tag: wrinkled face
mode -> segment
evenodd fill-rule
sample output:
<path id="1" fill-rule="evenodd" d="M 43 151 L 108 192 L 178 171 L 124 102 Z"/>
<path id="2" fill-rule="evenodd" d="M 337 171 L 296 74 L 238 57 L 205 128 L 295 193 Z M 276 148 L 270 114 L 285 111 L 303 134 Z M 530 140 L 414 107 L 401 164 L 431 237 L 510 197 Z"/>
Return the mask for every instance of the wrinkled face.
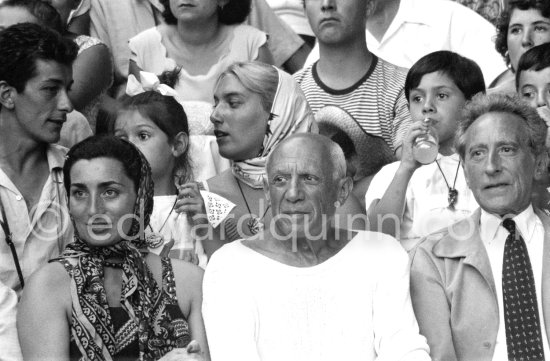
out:
<path id="1" fill-rule="evenodd" d="M 537 71 L 531 70 L 521 71 L 518 87 L 518 93 L 521 99 L 529 103 L 531 107 L 536 108 L 550 105 L 550 67 Z"/>
<path id="2" fill-rule="evenodd" d="M 81 238 L 91 246 L 110 246 L 119 242 L 127 234 L 131 226 L 131 218 L 128 216 L 133 214 L 137 195 L 133 182 L 126 174 L 121 163 L 116 159 L 102 157 L 89 160 L 78 160 L 72 167 L 70 171 L 71 182 L 69 203 L 70 213 L 77 231 Z"/>
<path id="3" fill-rule="evenodd" d="M 308 139 L 298 138 L 285 143 L 277 148 L 271 159 L 267 170 L 269 193 L 273 217 L 276 221 L 277 234 L 282 236 L 295 235 L 299 237 L 320 234 L 328 224 L 335 211 L 335 203 L 338 199 L 339 183 L 333 179 L 333 171 L 328 150 L 319 144 Z"/>
<path id="4" fill-rule="evenodd" d="M 4 7 L 0 7 L 0 31 L 8 27 L 16 24 L 28 22 L 33 23 L 38 23 L 38 19 L 37 19 L 26 9 L 22 7 L 2 6 Z"/>
<path id="5" fill-rule="evenodd" d="M 219 6 L 226 4 L 229 0 L 170 0 L 170 9 L 175 18 L 179 21 L 194 21 L 206 19 L 216 16 Z"/>
<path id="6" fill-rule="evenodd" d="M 166 173 L 172 173 L 175 159 L 172 151 L 172 147 L 166 134 L 152 121 L 148 118 L 144 117 L 138 110 L 131 109 L 120 112 L 117 117 L 115 124 L 115 136 L 122 138 L 131 142 L 141 151 L 151 166 L 153 178 L 153 180 L 161 178 Z"/>
<path id="7" fill-rule="evenodd" d="M 220 154 L 224 157 L 231 160 L 243 160 L 257 157 L 261 150 L 266 132 L 269 113 L 262 107 L 260 95 L 247 90 L 236 77 L 230 74 L 225 76 L 218 84 L 214 93 L 214 109 L 211 115 L 211 120 L 214 126 L 214 130 Z"/>
<path id="8" fill-rule="evenodd" d="M 520 58 L 525 52 L 535 46 L 545 43 L 550 42 L 550 19 L 543 17 L 539 10 L 536 9 L 522 10 L 515 8 L 511 14 L 507 37 L 507 45 L 512 68 L 516 70 Z"/>
<path id="9" fill-rule="evenodd" d="M 480 117 L 467 129 L 466 134 L 464 168 L 467 182 L 481 208 L 491 213 L 502 215 L 521 213 L 530 203 L 533 180 L 540 176 L 543 167 L 541 157 L 535 158 L 528 144 L 528 136 L 524 121 L 518 116 L 513 114 L 497 112 L 491 112 Z"/>
<path id="10" fill-rule="evenodd" d="M 367 1 L 363 0 L 305 0 L 305 8 L 308 19 L 312 29 L 320 43 L 332 44 L 344 42 L 351 39 L 356 36 L 358 32 L 365 33 L 367 13 Z"/>
<path id="11" fill-rule="evenodd" d="M 430 118 L 439 136 L 439 143 L 443 145 L 452 143 L 454 139 L 454 135 L 461 112 L 466 100 L 463 93 L 455 84 L 449 76 L 441 72 L 433 72 L 423 76 L 418 86 L 410 91 L 409 100 L 410 113 L 413 121 L 422 121 L 426 118 Z"/>
<path id="12" fill-rule="evenodd" d="M 52 61 L 36 60 L 36 75 L 28 80 L 23 91 L 19 92 L 12 87 L 12 108 L 16 115 L 18 126 L 29 138 L 37 142 L 55 143 L 59 140 L 61 128 L 66 120 L 67 113 L 73 110 L 72 104 L 68 98 L 67 93 L 72 82 L 72 71 L 71 67 Z"/>

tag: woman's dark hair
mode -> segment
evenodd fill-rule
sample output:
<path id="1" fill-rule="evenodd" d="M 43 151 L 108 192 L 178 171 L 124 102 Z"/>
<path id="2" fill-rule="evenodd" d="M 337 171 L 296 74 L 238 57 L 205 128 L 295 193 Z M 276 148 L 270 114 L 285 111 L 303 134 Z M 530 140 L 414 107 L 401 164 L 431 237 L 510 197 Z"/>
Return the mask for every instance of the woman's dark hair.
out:
<path id="1" fill-rule="evenodd" d="M 427 74 L 435 72 L 440 72 L 448 76 L 462 92 L 466 100 L 470 100 L 474 95 L 481 92 L 485 93 L 485 84 L 482 72 L 477 63 L 472 60 L 450 51 L 436 51 L 424 56 L 415 63 L 408 72 L 405 81 L 405 94 L 408 102 L 409 100 L 410 92 L 419 85 L 423 77 Z"/>
<path id="2" fill-rule="evenodd" d="M 39 0 L 5 0 L 0 4 L 0 8 L 5 7 L 17 7 L 26 9 L 29 13 L 37 19 L 39 24 L 50 28 L 60 33 L 64 33 L 64 29 L 60 15 L 54 7 L 47 3 Z"/>
<path id="3" fill-rule="evenodd" d="M 249 14 L 251 9 L 251 0 L 228 0 L 227 4 L 222 7 L 218 7 L 218 18 L 220 23 L 226 25 L 239 24 L 245 21 Z M 164 7 L 162 15 L 166 23 L 172 25 L 176 25 L 177 21 L 170 8 L 170 0 L 160 0 L 160 2 Z"/>
<path id="4" fill-rule="evenodd" d="M 543 17 L 550 19 L 550 1 L 546 0 L 509 0 L 508 10 L 502 12 L 496 23 L 496 29 L 495 48 L 504 58 L 507 65 L 510 65 L 510 60 L 507 54 L 508 49 L 507 40 L 508 30 L 512 12 L 516 9 L 522 10 L 523 11 L 533 9 L 539 10 Z"/>
<path id="5" fill-rule="evenodd" d="M 165 133 L 171 145 L 174 141 L 176 136 L 182 132 L 189 136 L 189 129 L 187 116 L 181 104 L 173 96 L 165 96 L 155 91 L 147 91 L 134 96 L 128 96 L 126 95 L 121 98 L 119 111 L 134 110 L 138 111 L 143 117 L 149 119 Z M 179 157 L 175 157 L 174 176 L 177 177 L 180 184 L 188 182 L 193 180 L 192 168 L 190 160 L 188 156 L 189 146 Z M 165 72 L 159 76 L 160 83 L 173 87 L 177 81 L 180 68 L 174 70 Z"/>
<path id="6" fill-rule="evenodd" d="M 516 89 L 520 88 L 519 87 L 519 83 L 520 75 L 522 71 L 539 71 L 550 67 L 550 43 L 546 43 L 536 46 L 530 49 L 522 55 L 518 63 L 518 68 L 516 71 Z"/>
<path id="7" fill-rule="evenodd" d="M 142 161 L 146 161 L 137 148 L 129 142 L 113 136 L 105 135 L 96 135 L 85 139 L 72 147 L 69 151 L 66 158 L 63 169 L 64 185 L 69 196 L 71 183 L 70 173 L 71 169 L 76 162 L 80 160 L 90 160 L 103 157 L 113 159 L 119 161 L 122 165 L 125 174 L 133 181 L 136 193 L 138 190 L 141 178 Z"/>

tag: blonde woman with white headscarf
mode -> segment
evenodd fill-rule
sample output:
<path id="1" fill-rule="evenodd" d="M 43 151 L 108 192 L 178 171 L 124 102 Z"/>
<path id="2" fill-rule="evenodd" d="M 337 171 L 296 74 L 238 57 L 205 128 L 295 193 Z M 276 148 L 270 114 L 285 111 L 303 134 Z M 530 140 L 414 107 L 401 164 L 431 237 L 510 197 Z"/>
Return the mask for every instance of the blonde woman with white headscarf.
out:
<path id="1" fill-rule="evenodd" d="M 216 229 L 210 242 L 203 242 L 206 253 L 210 255 L 224 243 L 241 238 L 253 236 L 261 231 L 264 226 L 268 226 L 271 219 L 270 207 L 265 198 L 263 186 L 263 179 L 266 173 L 265 164 L 267 155 L 284 139 L 294 133 L 318 131 L 314 118 L 304 95 L 292 76 L 272 66 L 256 62 L 234 63 L 219 76 L 215 87 L 214 98 L 214 108 L 211 118 L 221 156 L 229 159 L 232 164 L 230 169 L 204 182 L 205 188 L 224 197 L 235 205 L 224 222 Z"/>

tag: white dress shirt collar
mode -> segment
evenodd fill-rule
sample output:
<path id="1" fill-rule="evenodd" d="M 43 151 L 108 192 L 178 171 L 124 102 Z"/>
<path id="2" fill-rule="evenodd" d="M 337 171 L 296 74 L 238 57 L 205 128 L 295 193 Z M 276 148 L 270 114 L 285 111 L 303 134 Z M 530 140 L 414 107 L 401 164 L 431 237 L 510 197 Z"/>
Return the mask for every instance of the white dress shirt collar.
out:
<path id="1" fill-rule="evenodd" d="M 516 224 L 516 229 L 518 229 L 524 240 L 527 243 L 531 242 L 536 225 L 540 221 L 534 212 L 532 205 L 530 204 L 524 211 L 512 218 Z M 503 219 L 499 216 L 485 211 L 486 210 L 481 209 L 480 224 L 480 231 L 481 239 L 489 243 L 493 241 L 502 223 Z"/>

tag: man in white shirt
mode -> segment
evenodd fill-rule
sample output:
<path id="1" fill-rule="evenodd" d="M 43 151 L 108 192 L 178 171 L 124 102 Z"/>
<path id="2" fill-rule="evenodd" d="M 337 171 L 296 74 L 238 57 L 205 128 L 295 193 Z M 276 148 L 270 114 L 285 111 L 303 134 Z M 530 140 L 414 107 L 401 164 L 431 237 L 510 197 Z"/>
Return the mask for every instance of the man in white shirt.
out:
<path id="1" fill-rule="evenodd" d="M 0 281 L 20 294 L 25 279 L 50 259 L 58 255 L 72 238 L 72 228 L 66 207 L 66 197 L 62 181 L 62 169 L 66 149 L 52 144 L 59 141 L 61 129 L 69 112 L 74 108 L 66 94 L 72 82 L 72 65 L 78 50 L 74 42 L 62 38 L 58 33 L 37 24 L 22 23 L 12 26 L 0 32 L 0 117 Z"/>
<path id="2" fill-rule="evenodd" d="M 445 0 L 371 0 L 374 4 L 374 9 L 369 15 L 366 28 L 366 41 L 371 52 L 385 60 L 402 67 L 409 68 L 419 59 L 423 56 L 434 51 L 445 50 L 450 50 L 475 61 L 483 71 L 485 84 L 489 84 L 507 68 L 501 56 L 496 51 L 493 39 L 496 35 L 495 27 L 488 21 L 471 9 L 453 1 Z M 306 62 L 306 66 L 319 58 L 319 48 L 315 45 Z"/>
<path id="3" fill-rule="evenodd" d="M 353 182 L 346 175 L 346 163 L 341 147 L 319 134 L 303 133 L 290 137 L 280 143 L 270 155 L 267 162 L 266 194 L 273 212 L 273 220 L 255 237 L 226 244 L 213 255 L 206 269 L 203 286 L 203 312 L 212 360 L 274 361 L 383 360 L 429 360 L 428 349 L 425 338 L 418 333 L 418 326 L 410 303 L 408 261 L 406 253 L 393 237 L 379 233 L 338 229 L 330 225 L 338 206 L 344 204 Z"/>
<path id="4" fill-rule="evenodd" d="M 515 98 L 495 94 L 475 96 L 468 106 L 457 130 L 456 147 L 462 161 L 467 182 L 481 208 L 470 217 L 426 238 L 412 253 L 411 294 L 421 333 L 427 337 L 433 360 L 543 360 L 550 357 L 548 342 L 550 331 L 550 217 L 531 206 L 533 182 L 541 177 L 546 166 L 545 145 L 546 125 L 535 111 Z"/>

